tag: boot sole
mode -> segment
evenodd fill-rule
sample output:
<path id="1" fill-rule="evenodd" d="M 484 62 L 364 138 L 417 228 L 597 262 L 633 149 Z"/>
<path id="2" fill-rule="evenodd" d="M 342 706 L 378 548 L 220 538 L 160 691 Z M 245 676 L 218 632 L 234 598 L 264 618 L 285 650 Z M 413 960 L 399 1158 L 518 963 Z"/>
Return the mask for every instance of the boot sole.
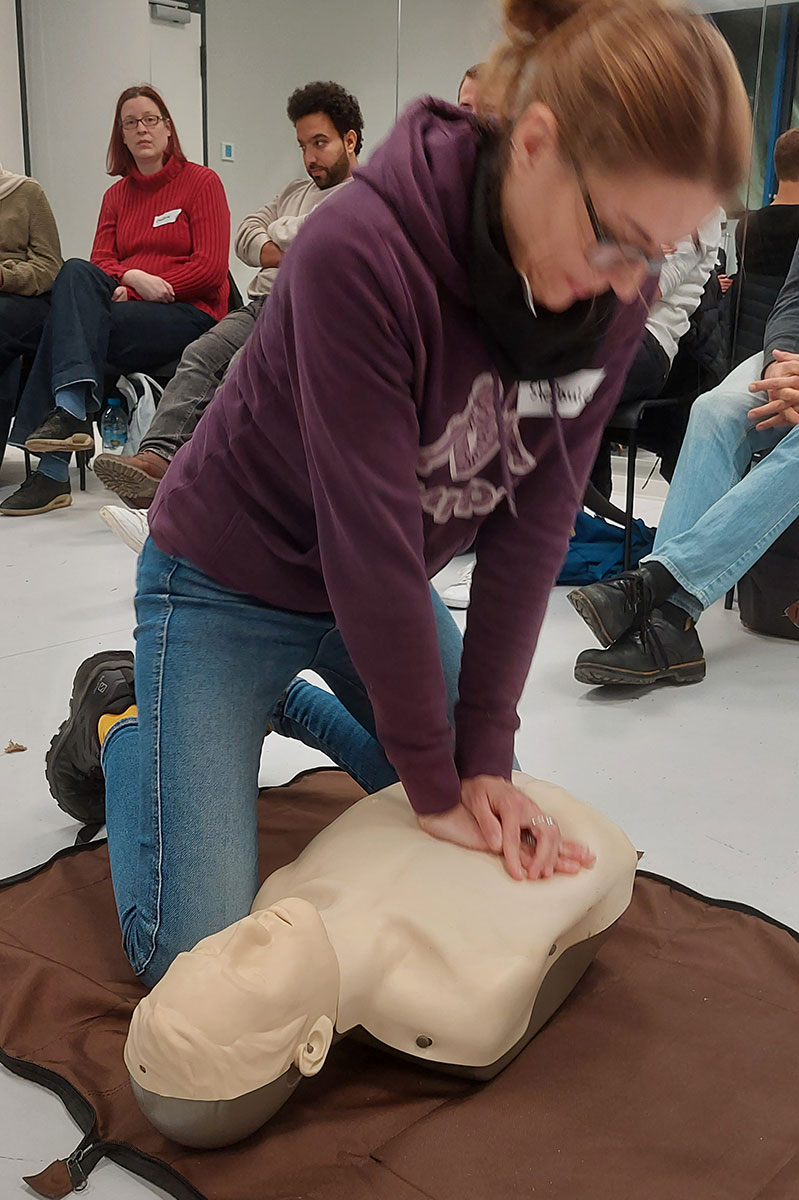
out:
<path id="1" fill-rule="evenodd" d="M 59 451 L 78 452 L 94 450 L 95 446 L 94 440 L 89 434 L 76 434 L 67 439 L 50 439 L 30 438 L 25 443 L 25 449 L 32 453 L 37 454 Z"/>
<path id="2" fill-rule="evenodd" d="M 138 467 L 117 457 L 98 457 L 94 465 L 94 473 L 108 489 L 124 499 L 152 499 L 160 482 Z"/>
<path id="3" fill-rule="evenodd" d="M 41 514 L 51 511 L 68 507 L 72 505 L 72 498 L 70 494 L 65 494 L 55 498 L 46 505 L 38 508 L 18 509 L 8 509 L 0 507 L 0 515 L 12 517 L 22 517 Z"/>
<path id="4" fill-rule="evenodd" d="M 664 670 L 658 669 L 648 672 L 628 670 L 600 665 L 581 664 L 575 665 L 574 676 L 578 682 L 591 685 L 615 684 L 633 686 L 647 685 L 661 680 L 678 684 L 689 684 L 703 681 L 706 673 L 706 664 L 704 658 L 694 662 L 679 664 Z"/>
<path id="5" fill-rule="evenodd" d="M 598 611 L 591 600 L 582 589 L 578 588 L 567 594 L 567 599 L 571 605 L 594 635 L 602 647 L 607 649 L 617 641 L 632 628 L 633 621 L 611 634 L 606 627 Z"/>
<path id="6" fill-rule="evenodd" d="M 108 658 L 107 652 L 101 652 L 82 663 L 75 675 L 70 701 L 70 716 L 62 724 L 52 740 L 45 759 L 45 774 L 50 792 L 60 808 L 73 818 L 84 823 L 100 819 L 99 808 L 104 809 L 104 795 L 99 787 L 97 811 L 87 812 L 85 805 L 81 808 L 71 805 L 58 794 L 58 758 L 66 749 L 75 728 L 78 711 L 94 684 L 98 675 L 106 671 L 132 670 L 133 664 L 131 655 Z M 128 693 L 121 701 L 116 701 L 116 711 L 123 713 L 132 701 Z M 113 704 L 108 711 L 115 712 Z"/>

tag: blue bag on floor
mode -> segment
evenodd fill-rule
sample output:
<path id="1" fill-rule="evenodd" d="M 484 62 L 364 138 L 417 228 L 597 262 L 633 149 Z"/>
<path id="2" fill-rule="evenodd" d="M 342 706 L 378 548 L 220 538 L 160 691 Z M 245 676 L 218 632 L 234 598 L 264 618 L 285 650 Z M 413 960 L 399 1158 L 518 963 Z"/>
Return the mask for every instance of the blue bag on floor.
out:
<path id="1" fill-rule="evenodd" d="M 624 554 L 624 529 L 601 518 L 582 511 L 577 514 L 574 531 L 570 539 L 568 553 L 556 583 L 565 585 L 580 585 L 614 577 L 622 573 Z M 639 518 L 633 521 L 631 566 L 636 568 L 641 558 L 652 552 L 655 530 L 649 527 Z"/>

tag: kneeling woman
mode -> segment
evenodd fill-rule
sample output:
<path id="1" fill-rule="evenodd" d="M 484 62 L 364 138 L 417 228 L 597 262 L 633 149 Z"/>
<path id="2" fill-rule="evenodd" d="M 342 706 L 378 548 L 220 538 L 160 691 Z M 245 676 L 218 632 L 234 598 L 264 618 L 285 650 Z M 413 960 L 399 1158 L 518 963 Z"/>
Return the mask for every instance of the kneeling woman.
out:
<path id="1" fill-rule="evenodd" d="M 414 103 L 350 187 L 314 212 L 288 255 L 269 306 L 192 440 L 179 452 L 151 510 L 151 535 L 139 559 L 135 679 L 121 656 L 99 656 L 79 668 L 68 721 L 48 754 L 48 778 L 60 804 L 77 814 L 105 800 L 112 871 L 126 950 L 136 972 L 152 984 L 179 952 L 247 913 L 257 887 L 256 797 L 260 749 L 274 707 L 294 674 L 306 667 L 319 672 L 363 728 L 376 734 L 424 829 L 434 836 L 499 855 L 517 880 L 577 871 L 591 860 L 588 849 L 563 841 L 557 823 L 511 785 L 516 711 L 549 597 L 600 436 L 640 339 L 660 265 L 659 248 L 694 229 L 746 171 L 750 127 L 749 106 L 733 58 L 717 31 L 697 15 L 657 0 L 508 0 L 509 38 L 481 79 L 484 101 L 500 119 L 485 124 L 441 101 Z M 477 560 L 454 714 L 449 711 L 428 578 L 474 540 Z"/>
<path id="2" fill-rule="evenodd" d="M 90 260 L 69 259 L 53 284 L 51 308 L 32 370 L 23 393 L 10 441 L 42 456 L 38 471 L 0 506 L 3 515 L 25 516 L 65 507 L 71 503 L 68 464 L 71 451 L 94 448 L 91 416 L 101 408 L 105 363 L 121 370 L 152 370 L 180 356 L 186 347 L 227 312 L 230 217 L 222 183 L 211 169 L 187 161 L 167 107 L 153 87 L 141 86 L 125 89 L 117 103 L 107 159 L 108 174 L 123 176 L 104 195 Z"/>

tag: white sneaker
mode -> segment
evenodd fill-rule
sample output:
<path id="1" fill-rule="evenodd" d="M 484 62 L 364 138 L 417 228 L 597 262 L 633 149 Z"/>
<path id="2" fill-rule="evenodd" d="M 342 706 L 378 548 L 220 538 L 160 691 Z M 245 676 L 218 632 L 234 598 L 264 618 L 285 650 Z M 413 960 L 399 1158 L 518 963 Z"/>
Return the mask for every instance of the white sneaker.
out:
<path id="1" fill-rule="evenodd" d="M 147 510 L 132 509 L 122 506 L 104 506 L 99 509 L 99 515 L 101 519 L 113 533 L 138 555 L 141 551 L 148 536 L 149 530 Z"/>
<path id="2" fill-rule="evenodd" d="M 462 571 L 458 579 L 441 593 L 441 598 L 448 607 L 456 609 L 465 609 L 469 607 L 471 585 L 475 562 L 471 561 Z"/>

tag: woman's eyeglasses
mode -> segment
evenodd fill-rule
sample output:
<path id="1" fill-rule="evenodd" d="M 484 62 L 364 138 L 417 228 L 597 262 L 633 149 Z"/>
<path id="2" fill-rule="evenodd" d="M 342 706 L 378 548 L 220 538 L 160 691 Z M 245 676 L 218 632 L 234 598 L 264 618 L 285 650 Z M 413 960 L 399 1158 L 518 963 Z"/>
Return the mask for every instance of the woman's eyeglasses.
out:
<path id="1" fill-rule="evenodd" d="M 140 123 L 147 128 L 153 128 L 162 121 L 166 121 L 165 117 L 154 114 L 147 114 L 141 118 L 126 117 L 121 122 L 121 128 L 126 131 L 132 131 L 136 129 Z"/>
<path id="2" fill-rule="evenodd" d="M 652 256 L 647 254 L 642 248 L 629 243 L 621 242 L 605 232 L 599 220 L 591 197 L 581 172 L 576 162 L 572 160 L 580 187 L 583 200 L 597 243 L 585 251 L 586 261 L 595 269 L 604 273 L 644 266 L 649 275 L 659 275 L 665 260 L 663 253 Z"/>

